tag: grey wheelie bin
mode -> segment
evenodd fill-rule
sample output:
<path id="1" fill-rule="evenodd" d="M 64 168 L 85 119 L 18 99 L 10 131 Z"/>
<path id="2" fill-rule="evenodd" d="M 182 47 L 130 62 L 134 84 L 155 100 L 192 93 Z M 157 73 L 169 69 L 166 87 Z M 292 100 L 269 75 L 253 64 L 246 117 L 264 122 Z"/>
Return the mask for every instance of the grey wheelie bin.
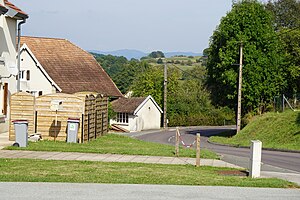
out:
<path id="1" fill-rule="evenodd" d="M 13 146 L 23 147 L 27 147 L 28 141 L 28 121 L 26 120 L 16 120 L 12 121 L 14 123 L 15 135 L 15 144 L 14 142 Z"/>
<path id="2" fill-rule="evenodd" d="M 80 119 L 76 118 L 68 118 L 67 131 L 67 143 L 77 143 L 78 141 L 78 129 L 80 121 Z"/>

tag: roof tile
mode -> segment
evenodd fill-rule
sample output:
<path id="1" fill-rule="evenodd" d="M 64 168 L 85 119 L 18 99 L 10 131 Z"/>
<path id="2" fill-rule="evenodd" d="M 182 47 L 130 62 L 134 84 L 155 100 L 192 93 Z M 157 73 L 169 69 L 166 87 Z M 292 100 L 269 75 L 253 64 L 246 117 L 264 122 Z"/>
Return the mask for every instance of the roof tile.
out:
<path id="1" fill-rule="evenodd" d="M 143 103 L 143 101 L 148 97 L 134 97 L 130 98 L 120 98 L 112 102 L 112 107 L 115 112 L 128 113 L 134 113 L 134 112 L 139 105 Z"/>

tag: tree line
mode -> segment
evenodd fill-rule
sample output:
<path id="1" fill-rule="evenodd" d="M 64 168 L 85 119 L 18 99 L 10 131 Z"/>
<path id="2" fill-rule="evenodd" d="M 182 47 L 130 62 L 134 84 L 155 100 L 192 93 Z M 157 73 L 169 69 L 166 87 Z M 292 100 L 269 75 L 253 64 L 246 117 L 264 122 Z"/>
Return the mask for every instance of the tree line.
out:
<path id="1" fill-rule="evenodd" d="M 203 51 L 202 65 L 196 65 L 185 70 L 181 70 L 174 63 L 168 62 L 168 98 L 167 107 L 170 126 L 199 125 L 220 125 L 227 121 L 234 123 L 237 103 L 238 68 L 240 52 L 239 47 L 243 44 L 243 75 L 242 98 L 242 108 L 244 119 L 249 116 L 265 112 L 272 109 L 273 100 L 274 96 L 282 94 L 292 97 L 300 92 L 300 14 L 300 2 L 296 0 L 271 0 L 265 3 L 255 0 L 243 0 L 233 3 L 231 11 L 223 18 L 211 37 L 208 48 Z M 134 96 L 153 96 L 160 106 L 163 107 L 163 70 L 164 54 L 160 51 L 150 53 L 147 57 L 140 60 L 133 59 L 129 61 L 124 57 L 95 55 L 96 59 L 110 76 L 123 94 L 132 91 Z M 155 65 L 148 62 L 147 58 L 159 60 Z"/>

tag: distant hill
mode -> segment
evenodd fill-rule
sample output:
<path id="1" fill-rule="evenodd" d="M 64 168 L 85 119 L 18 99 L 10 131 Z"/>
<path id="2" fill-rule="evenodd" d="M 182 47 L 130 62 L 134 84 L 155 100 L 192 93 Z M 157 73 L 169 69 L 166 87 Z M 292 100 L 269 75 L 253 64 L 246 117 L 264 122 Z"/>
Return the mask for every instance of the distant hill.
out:
<path id="1" fill-rule="evenodd" d="M 119 56 L 123 56 L 127 58 L 129 60 L 133 58 L 137 59 L 141 59 L 140 58 L 148 55 L 148 54 L 141 51 L 135 50 L 124 49 L 122 50 L 110 51 L 106 51 L 90 50 L 89 52 L 100 54 L 107 55 Z"/>
<path id="2" fill-rule="evenodd" d="M 138 50 L 122 49 L 124 50 L 108 51 L 90 50 L 89 51 L 89 52 L 106 55 L 120 56 L 124 56 L 125 57 L 129 60 L 133 58 L 138 59 L 139 59 L 148 55 L 150 54 Z M 164 52 L 164 53 L 167 58 L 178 55 L 191 56 L 202 56 L 202 53 L 184 52 Z"/>
<path id="3" fill-rule="evenodd" d="M 175 56 L 183 55 L 184 56 L 202 56 L 202 53 L 187 52 L 168 52 L 164 53 L 165 55 L 165 57 L 169 58 Z"/>

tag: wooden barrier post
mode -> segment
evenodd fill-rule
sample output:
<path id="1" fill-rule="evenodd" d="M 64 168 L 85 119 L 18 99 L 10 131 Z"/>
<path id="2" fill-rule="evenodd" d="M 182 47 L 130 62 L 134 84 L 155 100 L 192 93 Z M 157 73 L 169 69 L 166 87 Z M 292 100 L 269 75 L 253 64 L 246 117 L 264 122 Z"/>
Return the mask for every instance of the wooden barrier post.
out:
<path id="1" fill-rule="evenodd" d="M 199 167 L 200 165 L 200 133 L 197 133 L 196 144 L 197 145 L 196 148 L 196 167 Z"/>
<path id="2" fill-rule="evenodd" d="M 82 118 L 81 127 L 81 143 L 84 143 L 84 114 L 82 114 Z"/>
<path id="3" fill-rule="evenodd" d="M 88 132 L 88 138 L 87 138 L 89 143 L 90 139 L 90 115 L 88 112 L 88 122 L 87 126 Z"/>
<path id="4" fill-rule="evenodd" d="M 176 134 L 175 139 L 176 137 L 175 146 L 175 156 L 177 156 L 178 158 L 179 154 L 179 129 L 180 128 L 176 127 Z"/>
<path id="5" fill-rule="evenodd" d="M 94 128 L 95 126 L 94 131 L 94 139 L 98 138 L 97 137 L 97 110 L 95 110 L 95 123 Z"/>

